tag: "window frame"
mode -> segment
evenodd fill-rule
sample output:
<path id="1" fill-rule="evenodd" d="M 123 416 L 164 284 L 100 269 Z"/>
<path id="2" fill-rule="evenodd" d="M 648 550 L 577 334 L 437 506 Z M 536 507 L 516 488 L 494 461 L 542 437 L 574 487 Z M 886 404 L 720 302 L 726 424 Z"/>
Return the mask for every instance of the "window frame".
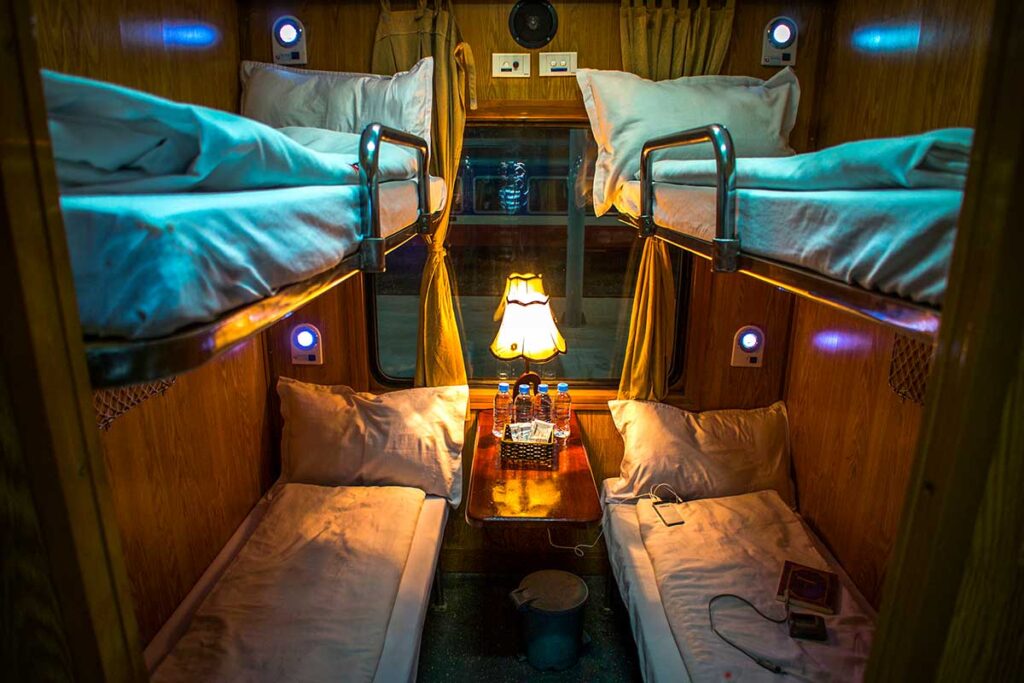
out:
<path id="1" fill-rule="evenodd" d="M 668 386 L 681 388 L 685 386 L 686 354 L 689 336 L 688 324 L 694 257 L 689 253 L 679 249 L 679 260 L 674 262 L 673 275 L 676 286 L 677 303 L 675 313 L 675 343 L 668 373 Z M 371 378 L 377 386 L 388 390 L 414 387 L 414 377 L 406 378 L 389 376 L 382 367 L 378 342 L 377 284 L 380 274 L 364 274 L 364 311 L 366 318 L 368 366 Z M 616 390 L 619 382 L 617 378 L 601 379 L 575 379 L 567 378 L 577 388 L 592 390 Z M 514 127 L 537 123 L 518 120 L 487 120 L 486 122 L 466 123 L 475 127 Z M 552 121 L 540 123 L 546 127 L 563 128 L 586 128 L 585 123 Z M 471 388 L 490 386 L 499 378 L 472 378 L 467 382 Z"/>

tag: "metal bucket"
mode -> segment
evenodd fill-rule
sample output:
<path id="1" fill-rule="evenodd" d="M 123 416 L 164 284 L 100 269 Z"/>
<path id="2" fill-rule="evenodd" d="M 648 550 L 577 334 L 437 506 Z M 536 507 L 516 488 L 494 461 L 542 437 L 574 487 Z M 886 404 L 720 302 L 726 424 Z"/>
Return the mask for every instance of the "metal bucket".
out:
<path id="1" fill-rule="evenodd" d="M 524 578 L 517 589 L 510 593 L 510 597 L 522 616 L 524 641 L 528 660 L 532 666 L 540 670 L 564 670 L 574 665 L 578 658 L 584 641 L 583 624 L 583 611 L 589 595 L 588 587 L 581 578 L 568 572 L 553 570 L 543 570 L 531 574 Z"/>

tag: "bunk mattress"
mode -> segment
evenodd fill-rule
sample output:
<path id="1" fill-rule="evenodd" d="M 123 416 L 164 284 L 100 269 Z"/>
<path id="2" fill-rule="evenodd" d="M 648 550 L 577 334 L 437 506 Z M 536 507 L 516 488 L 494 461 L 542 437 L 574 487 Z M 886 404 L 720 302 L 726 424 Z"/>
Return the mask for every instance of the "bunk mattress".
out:
<path id="1" fill-rule="evenodd" d="M 839 616 L 827 617 L 830 643 L 822 644 L 791 640 L 781 627 L 762 620 L 739 602 L 724 600 L 715 604 L 715 622 L 718 629 L 749 650 L 778 663 L 791 672 L 812 680 L 850 680 L 862 677 L 871 641 L 873 612 L 826 549 L 773 491 L 690 502 L 699 508 L 683 514 L 688 523 L 678 527 L 645 530 L 636 504 L 605 502 L 604 526 L 610 564 L 627 608 L 638 648 L 643 676 L 646 683 L 717 680 L 777 680 L 777 675 L 764 670 L 716 637 L 709 628 L 707 605 L 711 595 L 728 592 L 739 593 L 773 616 L 783 613 L 782 606 L 773 596 L 784 559 L 832 568 L 844 584 Z M 773 557 L 767 570 L 763 564 L 765 550 Z M 759 518 L 752 511 L 769 511 L 769 519 Z M 663 600 L 659 574 L 670 598 Z M 708 519 L 729 520 L 725 525 L 706 523 Z M 670 555 L 678 555 L 675 562 L 665 562 Z M 657 518 L 650 510 L 648 523 Z M 688 539 L 678 537 L 685 528 Z M 838 637 L 842 647 L 834 646 Z"/>
<path id="2" fill-rule="evenodd" d="M 275 294 L 278 289 L 328 270 L 359 249 L 362 213 L 358 185 L 312 186 L 236 192 L 65 196 L 60 198 L 83 330 L 87 336 L 139 339 L 164 336 L 191 324 L 208 322 L 235 308 Z M 382 182 L 379 193 L 383 236 L 389 236 L 416 220 L 418 200 L 415 180 Z M 437 211 L 444 203 L 445 187 L 441 178 L 431 178 L 431 211 Z"/>
<path id="3" fill-rule="evenodd" d="M 421 634 L 447 515 L 447 501 L 405 487 L 328 487 L 280 483 L 258 504 L 166 624 L 145 649 L 146 662 L 154 681 L 239 680 L 295 680 L 412 681 L 416 678 Z"/>
<path id="4" fill-rule="evenodd" d="M 759 189 L 737 189 L 737 226 L 742 252 L 802 267 L 845 283 L 937 307 L 942 305 L 963 191 L 956 189 L 910 189 L 791 191 Z M 655 183 L 655 218 L 657 225 L 710 243 L 716 232 L 716 188 Z M 640 182 L 634 180 L 626 184 L 615 202 L 619 211 L 633 217 L 639 216 Z"/>

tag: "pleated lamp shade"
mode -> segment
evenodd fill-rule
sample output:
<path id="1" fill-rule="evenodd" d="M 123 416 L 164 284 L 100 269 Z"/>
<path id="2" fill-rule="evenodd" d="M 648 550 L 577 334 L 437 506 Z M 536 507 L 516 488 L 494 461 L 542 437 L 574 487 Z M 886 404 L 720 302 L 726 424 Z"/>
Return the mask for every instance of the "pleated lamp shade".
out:
<path id="1" fill-rule="evenodd" d="M 500 360 L 512 360 L 523 358 L 529 361 L 544 362 L 566 351 L 566 343 L 555 323 L 549 297 L 544 294 L 540 276 L 513 274 L 507 279 L 504 303 L 499 330 L 490 346 L 491 353 Z"/>
<path id="2" fill-rule="evenodd" d="M 506 303 L 510 297 L 522 302 L 532 301 L 539 297 L 544 298 L 546 296 L 541 275 L 530 273 L 512 273 L 507 278 L 503 294 L 493 315 L 493 321 L 498 322 L 502 320 Z"/>

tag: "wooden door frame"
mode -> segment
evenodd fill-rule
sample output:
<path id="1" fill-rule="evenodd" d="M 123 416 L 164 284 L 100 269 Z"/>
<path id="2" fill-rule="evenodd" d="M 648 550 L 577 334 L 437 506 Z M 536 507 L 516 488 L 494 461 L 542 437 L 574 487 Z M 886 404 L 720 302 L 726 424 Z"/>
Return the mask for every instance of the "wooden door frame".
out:
<path id="1" fill-rule="evenodd" d="M 932 680 L 948 672 L 947 665 L 956 660 L 981 675 L 983 666 L 1006 668 L 1010 660 L 1023 658 L 1011 648 L 1014 625 L 1020 634 L 1024 616 L 1003 605 L 961 599 L 969 556 L 987 555 L 994 562 L 996 546 L 1006 556 L 1006 540 L 982 533 L 989 521 L 978 518 L 983 502 L 1015 515 L 1022 509 L 1003 500 L 984 500 L 993 490 L 990 472 L 994 457 L 1024 458 L 1014 438 L 1022 417 L 1013 415 L 1020 391 L 1024 326 L 1024 127 L 1021 75 L 1024 70 L 1024 7 L 1016 0 L 997 0 L 968 181 L 960 219 L 940 333 L 915 464 L 904 509 L 902 525 L 886 583 L 879 625 L 866 678 L 885 681 Z M 976 626 L 971 647 L 963 639 L 949 638 L 954 620 L 967 615 Z M 1000 559 L 1021 574 L 1021 549 L 1012 548 L 1016 555 Z M 1005 602 L 1020 592 L 1019 580 L 1005 587 Z M 982 654 L 975 645 L 985 641 L 989 650 Z"/>
<path id="2" fill-rule="evenodd" d="M 10 590 L 18 595 L 46 584 L 48 614 L 30 614 L 11 602 L 3 618 L 6 624 L 26 627 L 12 630 L 4 647 L 38 651 L 18 658 L 22 680 L 41 678 L 117 681 L 140 680 L 146 676 L 98 437 L 47 126 L 30 0 L 0 0 L 0 82 L 5 92 L 0 115 L 0 289 L 5 297 L 0 312 L 0 448 L 5 471 L 5 503 L 18 502 L 21 507 L 4 521 L 13 540 L 32 534 L 42 549 L 38 556 L 20 555 L 17 561 L 36 563 L 13 578 Z M 39 620 L 50 624 L 47 646 L 40 644 Z M 39 650 L 54 656 L 36 656 Z"/>

